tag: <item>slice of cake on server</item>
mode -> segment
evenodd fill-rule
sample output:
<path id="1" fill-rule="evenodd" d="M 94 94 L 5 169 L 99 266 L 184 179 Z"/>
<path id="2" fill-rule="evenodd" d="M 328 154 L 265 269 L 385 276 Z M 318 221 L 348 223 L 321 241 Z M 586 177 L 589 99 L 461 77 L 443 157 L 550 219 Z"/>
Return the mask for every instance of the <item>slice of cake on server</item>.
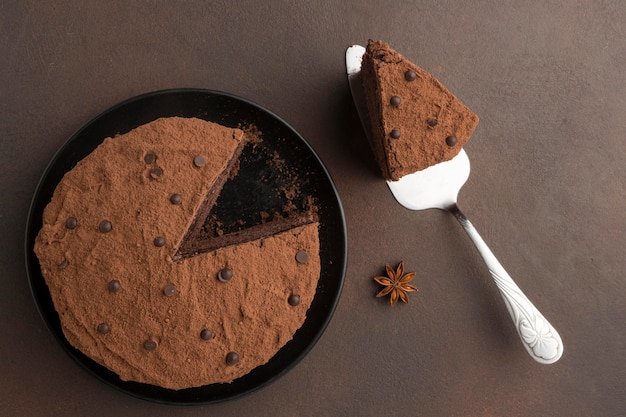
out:
<path id="1" fill-rule="evenodd" d="M 479 121 L 478 117 L 433 76 L 410 61 L 394 50 L 386 42 L 369 40 L 363 57 L 360 76 L 362 81 L 367 108 L 371 124 L 372 144 L 377 161 L 386 180 L 395 181 L 404 176 L 451 159 L 458 154 L 470 137 Z"/>

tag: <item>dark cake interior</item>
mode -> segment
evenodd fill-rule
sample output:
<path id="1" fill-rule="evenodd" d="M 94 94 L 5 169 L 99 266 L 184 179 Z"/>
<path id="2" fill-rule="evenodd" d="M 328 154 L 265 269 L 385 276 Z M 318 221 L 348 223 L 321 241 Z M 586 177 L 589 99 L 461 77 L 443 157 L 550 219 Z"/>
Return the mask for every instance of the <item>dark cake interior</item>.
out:
<path id="1" fill-rule="evenodd" d="M 297 173 L 290 169 L 276 152 L 268 148 L 259 137 L 247 134 L 247 140 L 243 141 L 230 163 L 215 182 L 173 258 L 176 261 L 227 246 L 243 243 L 285 231 L 317 220 L 315 204 L 311 196 L 301 192 L 300 185 L 304 179 L 299 177 Z"/>

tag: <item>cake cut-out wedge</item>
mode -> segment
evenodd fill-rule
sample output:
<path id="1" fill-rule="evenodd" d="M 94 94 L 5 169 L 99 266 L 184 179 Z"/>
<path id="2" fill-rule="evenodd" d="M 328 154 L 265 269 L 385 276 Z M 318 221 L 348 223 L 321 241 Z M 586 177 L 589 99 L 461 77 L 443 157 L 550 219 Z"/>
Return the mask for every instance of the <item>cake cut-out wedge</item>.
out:
<path id="1" fill-rule="evenodd" d="M 300 192 L 297 176 L 284 167 L 283 161 L 262 145 L 255 133 L 247 132 L 244 136 L 242 147 L 217 179 L 205 198 L 173 258 L 176 261 L 227 246 L 243 243 L 279 233 L 290 229 L 317 221 L 316 207 L 311 197 Z"/>

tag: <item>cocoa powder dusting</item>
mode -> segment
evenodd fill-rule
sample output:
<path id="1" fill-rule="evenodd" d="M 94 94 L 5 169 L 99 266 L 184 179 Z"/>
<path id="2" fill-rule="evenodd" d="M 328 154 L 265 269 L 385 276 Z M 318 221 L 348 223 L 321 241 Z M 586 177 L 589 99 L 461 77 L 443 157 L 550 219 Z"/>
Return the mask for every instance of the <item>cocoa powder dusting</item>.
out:
<path id="1" fill-rule="evenodd" d="M 370 40 L 363 58 L 361 76 L 371 122 L 374 152 L 384 177 L 388 180 L 398 180 L 403 176 L 451 159 L 458 154 L 473 132 L 480 119 L 433 76 L 421 68 L 409 61 L 384 42 Z M 455 136 L 457 141 L 452 145 L 446 143 L 446 137 Z"/>
<path id="2" fill-rule="evenodd" d="M 314 296 L 320 272 L 318 223 L 311 222 L 271 236 L 262 237 L 244 244 L 234 245 L 175 262 L 172 258 L 216 179 L 226 168 L 234 152 L 249 133 L 197 119 L 163 118 L 139 127 L 128 133 L 107 139 L 63 177 L 44 212 L 42 228 L 36 240 L 35 251 L 66 337 L 71 344 L 98 363 L 118 374 L 120 378 L 177 390 L 216 383 L 230 382 L 266 362 L 288 341 L 302 324 Z M 234 272 L 227 283 L 217 279 L 218 273 L 227 266 Z M 295 254 L 304 250 L 308 255 L 308 263 L 296 263 Z M 225 363 L 228 352 L 237 352 L 238 361 L 230 366 Z M 113 226 L 105 234 L 97 229 L 104 219 Z M 288 298 L 297 293 L 301 300 L 297 307 L 290 305 Z M 161 172 L 156 179 L 150 173 L 157 165 Z M 170 202 L 172 194 L 180 196 L 177 205 Z M 66 226 L 68 217 L 77 219 L 70 222 L 73 228 Z"/>

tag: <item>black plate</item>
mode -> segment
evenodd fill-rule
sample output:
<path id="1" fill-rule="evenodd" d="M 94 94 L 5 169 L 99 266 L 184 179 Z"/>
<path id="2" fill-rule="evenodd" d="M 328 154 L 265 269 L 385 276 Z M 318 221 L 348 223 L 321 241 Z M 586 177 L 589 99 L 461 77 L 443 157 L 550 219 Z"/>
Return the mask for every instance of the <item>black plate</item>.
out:
<path id="1" fill-rule="evenodd" d="M 102 113 L 70 137 L 53 158 L 40 180 L 31 204 L 26 230 L 26 264 L 32 293 L 41 315 L 54 335 L 74 360 L 103 381 L 131 395 L 152 401 L 179 405 L 206 404 L 232 399 L 254 391 L 275 380 L 295 365 L 310 351 L 325 329 L 335 309 L 343 286 L 347 255 L 347 245 L 345 221 L 341 204 L 332 180 L 320 159 L 302 137 L 285 122 L 272 113 L 247 100 L 220 92 L 197 89 L 177 89 L 150 93 L 127 100 Z M 42 213 L 52 196 L 54 189 L 65 173 L 92 151 L 107 137 L 126 132 L 158 118 L 171 116 L 196 117 L 232 127 L 254 124 L 262 131 L 264 144 L 276 150 L 285 162 L 306 175 L 307 180 L 301 186 L 302 191 L 314 195 L 319 206 L 321 274 L 316 293 L 304 323 L 291 340 L 266 364 L 229 384 L 215 384 L 176 391 L 141 383 L 122 381 L 117 375 L 98 364 L 71 346 L 64 337 L 59 320 L 33 250 L 35 238 L 42 225 Z"/>

